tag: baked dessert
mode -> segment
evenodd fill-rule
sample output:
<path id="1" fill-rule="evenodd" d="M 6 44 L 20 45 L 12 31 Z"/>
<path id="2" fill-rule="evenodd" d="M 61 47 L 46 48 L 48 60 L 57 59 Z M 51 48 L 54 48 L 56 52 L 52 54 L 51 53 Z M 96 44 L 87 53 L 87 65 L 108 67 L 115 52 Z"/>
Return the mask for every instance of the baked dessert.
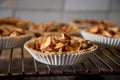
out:
<path id="1" fill-rule="evenodd" d="M 0 37 L 14 36 L 18 36 L 27 34 L 27 31 L 24 31 L 26 30 L 19 28 L 14 27 L 16 26 L 8 25 L 1 25 L 0 28 Z"/>
<path id="2" fill-rule="evenodd" d="M 111 26 L 107 27 L 102 25 L 96 25 L 87 30 L 87 32 L 94 33 L 92 34 L 100 35 L 105 37 L 116 38 L 120 38 L 120 28 L 118 27 L 109 27 Z"/>
<path id="3" fill-rule="evenodd" d="M 108 27 L 111 26 L 109 27 L 114 26 L 116 25 L 114 24 L 110 21 L 106 20 L 101 21 L 99 20 L 73 20 L 69 23 L 72 25 L 78 26 L 80 29 L 87 29 L 92 27 L 93 26 L 98 25 L 102 25 L 107 27 L 108 25 Z"/>
<path id="4" fill-rule="evenodd" d="M 105 26 L 101 24 L 97 25 L 96 25 L 92 27 L 91 28 L 81 32 L 82 36 L 86 39 L 91 40 L 103 46 L 103 45 L 109 47 L 107 46 L 111 47 L 118 48 L 120 47 L 120 28 L 119 27 L 111 26 Z"/>
<path id="5" fill-rule="evenodd" d="M 35 25 L 36 24 L 31 21 L 25 21 L 18 18 L 6 17 L 8 18 L 0 18 L 0 25 L 12 25 L 16 27 L 24 29 L 29 30 L 29 28 L 35 26 Z"/>
<path id="6" fill-rule="evenodd" d="M 14 48 L 18 47 L 22 47 L 25 42 L 30 39 L 30 38 L 34 35 L 29 32 L 23 29 L 19 28 L 15 27 L 17 26 L 2 24 L 4 25 L 0 25 L 0 50 Z"/>
<path id="7" fill-rule="evenodd" d="M 67 35 L 62 33 L 61 36 L 57 37 L 58 36 L 42 36 L 38 38 L 31 40 L 27 42 L 26 42 L 24 46 L 26 50 L 28 50 L 29 53 L 38 61 L 46 64 L 55 65 L 71 65 L 75 64 L 79 62 L 92 52 L 96 50 L 97 48 L 97 46 L 92 42 L 91 41 L 82 39 L 82 38 L 70 36 Z"/>
<path id="8" fill-rule="evenodd" d="M 79 35 L 80 33 L 80 29 L 77 28 L 77 27 L 69 25 L 64 23 L 59 23 L 53 22 L 51 23 L 47 23 L 49 24 L 43 23 L 39 24 L 37 27 L 33 27 L 29 30 L 36 34 L 43 35 L 60 35 L 60 33 L 64 33 L 70 35 Z"/>

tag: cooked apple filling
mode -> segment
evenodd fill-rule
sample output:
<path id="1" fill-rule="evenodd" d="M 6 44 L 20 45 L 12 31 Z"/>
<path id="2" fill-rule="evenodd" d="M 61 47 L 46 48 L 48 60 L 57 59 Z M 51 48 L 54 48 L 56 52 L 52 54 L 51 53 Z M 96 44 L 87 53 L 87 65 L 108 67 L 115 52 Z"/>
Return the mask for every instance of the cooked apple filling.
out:
<path id="1" fill-rule="evenodd" d="M 28 33 L 24 30 L 19 28 L 14 27 L 16 26 L 8 25 L 1 25 L 0 28 L 0 37 L 13 36 L 15 36 L 24 35 Z"/>
<path id="2" fill-rule="evenodd" d="M 61 37 L 59 37 L 51 36 L 47 37 L 43 36 L 45 37 L 40 37 L 34 41 L 30 44 L 28 46 L 33 49 L 41 52 L 73 52 L 71 51 L 75 52 L 79 52 L 80 50 L 84 52 L 85 51 L 95 49 L 96 47 L 91 41 L 82 39 L 83 38 L 73 37 L 69 36 L 65 34 L 61 34 Z"/>

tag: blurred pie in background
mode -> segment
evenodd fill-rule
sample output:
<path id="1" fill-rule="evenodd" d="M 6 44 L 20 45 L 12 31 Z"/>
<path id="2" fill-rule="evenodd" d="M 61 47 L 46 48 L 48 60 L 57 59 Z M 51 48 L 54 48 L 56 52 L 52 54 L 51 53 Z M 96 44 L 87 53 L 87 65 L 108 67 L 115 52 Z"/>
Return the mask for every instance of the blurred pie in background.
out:
<path id="1" fill-rule="evenodd" d="M 16 27 L 28 30 L 30 27 L 35 26 L 35 25 L 36 24 L 31 21 L 25 21 L 21 19 L 17 18 L 14 18 L 8 17 L 6 18 L 0 18 L 0 25 L 4 25 L 2 24 L 7 25 L 9 25 L 16 26 Z"/>
<path id="2" fill-rule="evenodd" d="M 79 35 L 80 33 L 80 29 L 78 27 L 74 26 L 64 23 L 50 22 L 52 23 L 41 23 L 37 26 L 35 27 L 31 27 L 30 31 L 36 34 L 41 35 L 47 36 L 50 35 L 60 35 L 60 33 L 64 33 L 70 35 Z"/>
<path id="3" fill-rule="evenodd" d="M 102 21 L 98 20 L 81 20 L 75 19 L 77 20 L 72 20 L 70 23 L 71 25 L 79 27 L 81 30 L 91 28 L 93 26 L 98 25 L 102 25 L 108 27 L 114 26 L 116 25 L 111 22 L 112 21 L 104 20 Z"/>

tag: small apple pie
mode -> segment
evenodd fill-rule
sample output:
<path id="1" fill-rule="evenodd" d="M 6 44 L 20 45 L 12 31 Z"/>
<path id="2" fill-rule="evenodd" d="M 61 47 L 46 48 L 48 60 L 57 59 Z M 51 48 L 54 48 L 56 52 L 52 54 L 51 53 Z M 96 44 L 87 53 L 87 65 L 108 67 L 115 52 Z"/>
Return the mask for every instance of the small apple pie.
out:
<path id="1" fill-rule="evenodd" d="M 57 37 L 58 36 L 43 36 L 36 39 L 31 40 L 27 42 L 26 42 L 24 46 L 27 51 L 28 49 L 28 51 L 36 60 L 41 62 L 44 63 L 54 65 L 71 65 L 77 63 L 83 59 L 84 57 L 82 56 L 88 56 L 85 54 L 88 54 L 89 56 L 89 54 L 97 49 L 97 46 L 92 42 L 91 41 L 82 39 L 82 38 L 70 36 L 67 35 L 62 33 L 61 36 Z"/>
<path id="2" fill-rule="evenodd" d="M 86 39 L 94 41 L 99 44 L 106 45 L 104 46 L 109 46 L 113 47 L 120 48 L 120 28 L 119 27 L 111 26 L 112 27 L 108 26 L 110 27 L 107 26 L 107 27 L 101 24 L 97 25 L 96 25 L 87 30 L 81 32 L 82 36 Z"/>
<path id="3" fill-rule="evenodd" d="M 17 27 L 20 28 L 24 29 L 29 30 L 29 28 L 35 26 L 35 24 L 31 21 L 25 21 L 18 18 L 13 18 L 9 17 L 7 18 L 0 18 L 0 25 L 12 25 Z"/>
<path id="4" fill-rule="evenodd" d="M 11 25 L 7 25 L 3 24 L 5 25 L 0 25 L 0 50 L 14 48 L 23 46 L 23 44 L 33 36 L 31 33 L 25 30 L 20 28 L 16 28 L 16 26 Z"/>
<path id="5" fill-rule="evenodd" d="M 93 27 L 91 26 L 99 25 L 103 25 L 107 27 L 110 26 L 110 27 L 115 25 L 110 21 L 104 20 L 103 21 L 97 20 L 73 20 L 69 23 L 72 25 L 78 26 L 80 29 L 87 29 Z"/>
<path id="6" fill-rule="evenodd" d="M 31 27 L 30 31 L 31 31 L 36 34 L 43 35 L 60 35 L 60 33 L 63 33 L 71 35 L 79 35 L 80 33 L 80 29 L 74 26 L 69 25 L 64 23 L 59 23 L 54 22 L 50 23 L 47 24 L 43 23 L 40 24 L 36 27 Z"/>

